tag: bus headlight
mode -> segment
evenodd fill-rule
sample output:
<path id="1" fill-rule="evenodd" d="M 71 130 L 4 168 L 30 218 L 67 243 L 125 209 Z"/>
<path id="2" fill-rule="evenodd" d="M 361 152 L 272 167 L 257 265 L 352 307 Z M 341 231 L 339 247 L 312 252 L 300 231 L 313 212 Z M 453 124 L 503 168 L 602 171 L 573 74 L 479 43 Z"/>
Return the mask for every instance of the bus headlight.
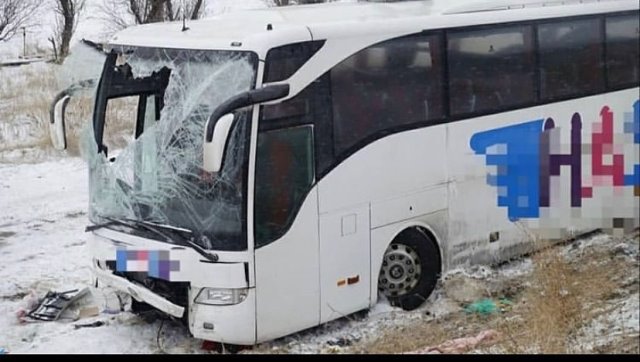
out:
<path id="1" fill-rule="evenodd" d="M 244 301 L 248 294 L 248 289 L 230 289 L 208 288 L 203 288 L 199 293 L 195 300 L 195 303 L 210 305 L 231 305 L 238 304 Z"/>

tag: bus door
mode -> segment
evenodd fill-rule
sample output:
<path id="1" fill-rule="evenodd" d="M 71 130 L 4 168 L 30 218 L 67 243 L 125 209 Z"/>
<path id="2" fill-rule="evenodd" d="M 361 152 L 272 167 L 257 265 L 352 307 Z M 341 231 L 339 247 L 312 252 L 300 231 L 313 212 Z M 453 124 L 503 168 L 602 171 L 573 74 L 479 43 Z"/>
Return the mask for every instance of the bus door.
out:
<path id="1" fill-rule="evenodd" d="M 313 125 L 300 125 L 264 130 L 259 133 L 256 159 L 254 215 L 255 235 L 255 252 L 257 303 L 257 340 L 272 339 L 319 324 L 319 265 L 317 189 L 312 187 L 314 183 Z"/>
<path id="2" fill-rule="evenodd" d="M 320 215 L 320 256 L 321 322 L 325 322 L 369 307 L 371 295 L 370 286 L 370 207 L 368 203 L 351 208 Z"/>

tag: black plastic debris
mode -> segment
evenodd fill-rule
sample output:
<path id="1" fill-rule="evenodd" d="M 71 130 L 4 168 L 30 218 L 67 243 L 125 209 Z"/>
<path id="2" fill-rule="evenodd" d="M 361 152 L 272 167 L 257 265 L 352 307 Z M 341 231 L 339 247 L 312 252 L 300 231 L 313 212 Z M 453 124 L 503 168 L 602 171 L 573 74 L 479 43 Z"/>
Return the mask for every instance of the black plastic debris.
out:
<path id="1" fill-rule="evenodd" d="M 353 342 L 352 340 L 346 337 L 338 337 L 327 341 L 327 344 L 331 346 L 345 347 L 350 346 L 354 343 Z"/>
<path id="2" fill-rule="evenodd" d="M 85 328 L 94 328 L 102 326 L 106 324 L 102 321 L 96 321 L 96 322 L 85 324 L 78 324 L 74 325 L 75 330 L 76 329 Z"/>
<path id="3" fill-rule="evenodd" d="M 63 312 L 71 305 L 83 297 L 90 291 L 87 287 L 79 291 L 78 289 L 62 292 L 57 292 L 51 291 L 47 293 L 38 306 L 27 314 L 29 318 L 42 321 L 54 321 L 58 320 Z"/>

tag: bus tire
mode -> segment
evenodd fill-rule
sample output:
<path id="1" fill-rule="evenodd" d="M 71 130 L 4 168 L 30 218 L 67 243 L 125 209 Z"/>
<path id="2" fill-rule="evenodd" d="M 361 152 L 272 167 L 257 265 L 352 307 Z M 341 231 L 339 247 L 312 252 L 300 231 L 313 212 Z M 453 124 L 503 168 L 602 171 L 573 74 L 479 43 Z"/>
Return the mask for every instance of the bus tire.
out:
<path id="1" fill-rule="evenodd" d="M 441 272 L 441 260 L 438 246 L 431 236 L 419 228 L 411 228 L 403 231 L 394 239 L 385 252 L 378 280 L 378 289 L 389 301 L 392 306 L 396 306 L 408 311 L 413 310 L 422 305 L 434 290 Z"/>

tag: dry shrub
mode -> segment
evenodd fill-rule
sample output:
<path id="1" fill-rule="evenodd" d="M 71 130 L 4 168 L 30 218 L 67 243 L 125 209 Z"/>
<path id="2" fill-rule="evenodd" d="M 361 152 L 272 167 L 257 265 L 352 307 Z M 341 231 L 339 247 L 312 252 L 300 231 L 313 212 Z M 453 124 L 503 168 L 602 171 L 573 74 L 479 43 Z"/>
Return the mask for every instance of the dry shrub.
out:
<path id="1" fill-rule="evenodd" d="M 547 353 L 551 354 L 580 352 L 581 348 L 576 341 L 576 332 L 587 322 L 604 311 L 599 307 L 616 286 L 611 282 L 612 274 L 617 271 L 610 257 L 601 251 L 587 251 L 576 260 L 569 260 L 562 255 L 561 248 L 546 248 L 533 255 L 534 270 L 530 276 L 531 285 L 525 292 L 519 309 L 521 312 L 517 322 L 504 320 L 499 327 L 507 337 L 503 346 L 509 353 Z"/>
<path id="2" fill-rule="evenodd" d="M 135 122 L 137 115 L 137 102 L 132 98 L 127 98 L 123 99 L 116 99 L 109 102 L 105 118 L 104 143 L 109 146 L 109 149 L 124 147 L 131 139 L 134 133 Z M 67 151 L 72 155 L 79 155 L 81 150 L 82 139 L 85 129 L 92 120 L 92 116 L 94 105 L 94 99 L 88 95 L 81 97 L 73 97 L 67 107 L 66 118 Z"/>
<path id="3" fill-rule="evenodd" d="M 348 352 L 352 353 L 389 354 L 409 352 L 430 346 L 438 345 L 448 340 L 458 337 L 447 326 L 448 323 L 453 323 L 447 316 L 441 320 L 429 321 L 422 321 L 408 325 L 395 327 L 390 330 L 384 331 L 380 336 L 369 342 L 356 346 Z"/>
<path id="4" fill-rule="evenodd" d="M 76 156 L 80 155 L 83 133 L 84 128 L 88 122 L 92 122 L 92 114 L 94 105 L 93 98 L 86 96 L 82 97 L 73 97 L 68 105 L 65 119 L 66 123 L 67 149 L 70 155 Z"/>
<path id="5" fill-rule="evenodd" d="M 50 145 L 49 134 L 49 111 L 50 103 L 55 94 L 56 86 L 55 70 L 50 67 L 26 67 L 20 76 L 13 76 L 9 73 L 3 77 L 3 83 L 0 89 L 0 98 L 4 101 L 4 105 L 0 110 L 0 118 L 3 123 L 1 138 L 5 138 L 0 150 L 35 147 L 44 148 Z"/>
<path id="6" fill-rule="evenodd" d="M 134 135 L 135 124 L 137 117 L 138 97 L 127 97 L 125 98 L 113 99 L 108 104 L 105 117 L 104 142 L 110 149 L 117 149 L 125 146 L 130 143 Z"/>
<path id="7" fill-rule="evenodd" d="M 516 352 L 530 352 L 522 349 L 524 347 L 542 353 L 566 353 L 568 342 L 567 337 L 580 321 L 581 315 L 581 294 L 575 272 L 567 262 L 553 249 L 547 249 L 532 257 L 535 266 L 531 277 L 533 285 L 525 294 L 525 301 L 526 305 L 522 317 L 527 327 L 521 330 L 521 335 L 517 336 L 522 342 L 513 346 Z"/>
<path id="8" fill-rule="evenodd" d="M 36 148 L 46 150 L 51 149 L 52 145 L 50 137 L 50 106 L 57 92 L 56 67 L 39 67 L 25 66 L 18 76 L 3 76 L 3 81 L 0 87 L 0 100 L 5 101 L 0 108 L 0 151 L 6 151 L 16 149 Z M 137 101 L 131 97 L 126 99 L 111 101 L 107 110 L 107 119 L 104 136 L 105 143 L 112 147 L 117 148 L 125 146 L 131 139 L 135 125 Z M 80 154 L 80 147 L 84 129 L 92 119 L 94 101 L 91 96 L 72 97 L 67 109 L 66 118 L 67 150 L 68 154 L 76 156 Z"/>

